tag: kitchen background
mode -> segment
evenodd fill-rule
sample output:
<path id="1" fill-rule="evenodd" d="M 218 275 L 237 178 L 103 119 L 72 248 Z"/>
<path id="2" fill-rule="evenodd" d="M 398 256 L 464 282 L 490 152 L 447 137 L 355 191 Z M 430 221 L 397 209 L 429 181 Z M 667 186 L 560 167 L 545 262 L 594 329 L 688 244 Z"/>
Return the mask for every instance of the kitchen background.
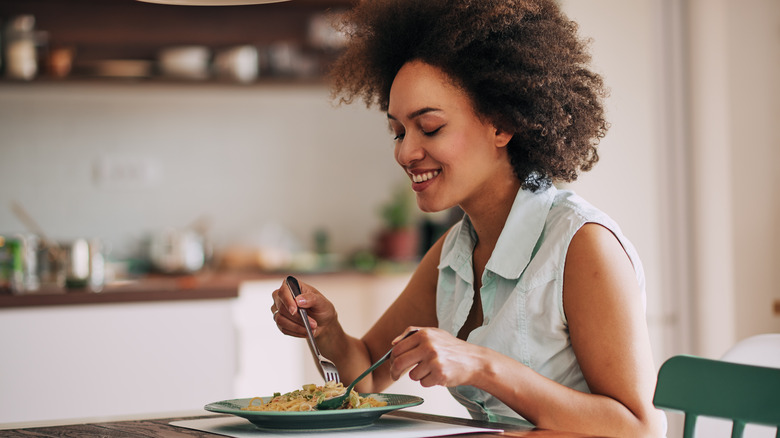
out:
<path id="1" fill-rule="evenodd" d="M 97 237 L 107 243 L 109 257 L 118 260 L 139 255 L 142 241 L 155 232 L 204 220 L 216 252 L 243 247 L 299 247 L 312 250 L 318 230 L 327 232 L 328 252 L 346 255 L 372 246 L 375 233 L 383 226 L 379 210 L 405 178 L 392 158 L 392 145 L 384 115 L 361 104 L 333 107 L 326 86 L 316 79 L 266 78 L 261 70 L 258 80 L 244 83 L 216 80 L 3 80 L 0 84 L 0 233 L 24 232 L 25 226 L 9 208 L 13 200 L 19 202 L 52 238 Z M 648 279 L 648 317 L 657 364 L 677 352 L 719 357 L 735 342 L 753 334 L 780 331 L 780 232 L 780 179 L 775 164 L 780 161 L 780 134 L 775 130 L 780 112 L 780 4 L 774 0 L 587 0 L 564 0 L 562 7 L 592 41 L 594 64 L 612 90 L 607 104 L 612 128 L 602 143 L 600 163 L 571 187 L 615 217 L 642 255 Z M 254 305 L 261 318 L 267 311 L 267 295 L 274 282 L 251 285 L 256 293 L 245 295 L 241 312 Z M 21 310 L 2 309 L 0 320 L 20 319 Z M 30 329 L 30 339 L 45 338 L 49 325 Z M 222 308 L 216 320 L 229 325 L 231 317 Z M 404 283 L 395 277 L 373 289 Z M 342 288 L 359 290 L 367 284 L 352 282 Z M 310 9 L 317 1 L 301 2 Z"/>

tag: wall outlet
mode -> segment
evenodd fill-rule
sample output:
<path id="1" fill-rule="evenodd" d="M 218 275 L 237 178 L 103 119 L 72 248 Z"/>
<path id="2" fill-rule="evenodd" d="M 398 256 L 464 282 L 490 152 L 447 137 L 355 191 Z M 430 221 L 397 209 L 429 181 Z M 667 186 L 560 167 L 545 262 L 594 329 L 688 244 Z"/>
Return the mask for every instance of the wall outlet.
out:
<path id="1" fill-rule="evenodd" d="M 148 188 L 156 186 L 160 182 L 162 173 L 161 164 L 157 161 L 147 157 L 123 156 L 109 156 L 98 158 L 93 164 L 93 181 L 96 186 L 107 188 Z"/>

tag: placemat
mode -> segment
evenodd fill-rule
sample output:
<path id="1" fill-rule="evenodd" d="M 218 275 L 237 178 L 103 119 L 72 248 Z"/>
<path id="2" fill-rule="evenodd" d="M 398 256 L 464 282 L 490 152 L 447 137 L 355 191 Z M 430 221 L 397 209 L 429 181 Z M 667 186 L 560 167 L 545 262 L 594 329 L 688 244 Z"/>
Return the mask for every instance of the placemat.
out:
<path id="1" fill-rule="evenodd" d="M 352 429 L 341 429 L 316 431 L 274 430 L 258 429 L 246 419 L 235 417 L 220 417 L 216 418 L 174 421 L 170 425 L 218 434 L 235 438 L 256 437 L 310 438 L 314 437 L 319 438 L 359 437 L 368 436 L 375 437 L 416 438 L 446 436 L 480 432 L 502 432 L 502 429 L 494 429 L 445 424 L 444 423 L 397 417 L 382 417 L 370 426 Z"/>

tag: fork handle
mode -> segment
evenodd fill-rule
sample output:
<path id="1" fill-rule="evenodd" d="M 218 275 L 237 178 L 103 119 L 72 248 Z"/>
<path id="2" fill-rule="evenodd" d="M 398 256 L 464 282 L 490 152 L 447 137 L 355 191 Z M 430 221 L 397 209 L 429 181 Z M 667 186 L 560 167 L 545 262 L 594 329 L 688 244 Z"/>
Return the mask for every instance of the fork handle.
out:
<path id="1" fill-rule="evenodd" d="M 313 333 L 308 320 L 308 315 L 306 310 L 298 307 L 299 314 L 300 314 L 305 328 L 307 333 L 309 344 L 315 356 L 321 355 L 317 346 L 314 338 Z M 286 284 L 291 291 L 294 298 L 298 296 L 302 293 L 301 292 L 299 284 L 296 278 L 292 276 L 288 276 L 286 279 Z"/>

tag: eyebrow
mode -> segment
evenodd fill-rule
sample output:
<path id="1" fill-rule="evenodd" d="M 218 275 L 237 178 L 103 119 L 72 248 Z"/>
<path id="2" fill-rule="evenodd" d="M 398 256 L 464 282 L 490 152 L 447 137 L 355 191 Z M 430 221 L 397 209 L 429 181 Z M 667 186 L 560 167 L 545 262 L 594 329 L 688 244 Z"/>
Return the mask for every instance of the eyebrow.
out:
<path id="1" fill-rule="evenodd" d="M 413 119 L 427 113 L 441 111 L 439 108 L 427 107 L 422 108 L 409 113 L 407 117 L 410 119 Z M 387 114 L 387 118 L 392 120 L 396 120 L 398 119 L 388 112 Z"/>

